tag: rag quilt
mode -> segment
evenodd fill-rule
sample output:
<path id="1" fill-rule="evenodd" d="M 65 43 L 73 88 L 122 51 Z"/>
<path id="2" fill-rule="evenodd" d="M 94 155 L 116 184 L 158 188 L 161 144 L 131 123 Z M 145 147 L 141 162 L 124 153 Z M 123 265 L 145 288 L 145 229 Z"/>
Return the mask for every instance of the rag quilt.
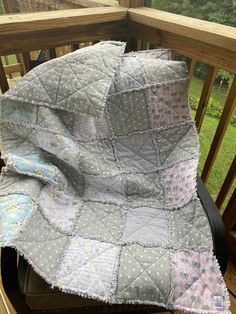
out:
<path id="1" fill-rule="evenodd" d="M 228 294 L 213 251 L 213 241 L 207 217 L 196 193 L 196 177 L 198 161 L 198 142 L 196 130 L 189 111 L 187 96 L 187 70 L 184 62 L 171 61 L 169 50 L 155 50 L 124 54 L 125 43 L 109 41 L 81 49 L 40 65 L 29 72 L 12 88 L 0 97 L 0 116 L 1 152 L 6 164 L 2 171 L 0 181 L 0 245 L 16 248 L 48 283 L 66 292 L 113 303 L 153 304 L 171 309 L 177 309 L 192 313 L 230 313 Z"/>

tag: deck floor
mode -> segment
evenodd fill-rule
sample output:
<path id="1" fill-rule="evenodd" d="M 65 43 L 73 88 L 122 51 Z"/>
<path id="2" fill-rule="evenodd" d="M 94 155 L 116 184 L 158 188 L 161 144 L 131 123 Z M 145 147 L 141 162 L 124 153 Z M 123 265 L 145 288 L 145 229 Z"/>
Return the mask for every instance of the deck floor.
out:
<path id="1" fill-rule="evenodd" d="M 228 266 L 227 271 L 224 277 L 228 288 L 230 292 L 231 306 L 231 310 L 232 314 L 236 314 L 236 265 L 231 262 L 229 262 Z M 17 314 L 10 303 L 5 294 L 2 288 L 1 283 L 0 286 L 0 314 Z M 171 312 L 173 313 L 178 314 L 184 313 L 180 311 L 175 311 L 176 312 Z M 162 311 L 162 314 L 171 314 L 171 313 L 167 311 L 168 312 L 163 313 Z M 154 313 L 152 314 L 156 314 L 158 313 Z"/>

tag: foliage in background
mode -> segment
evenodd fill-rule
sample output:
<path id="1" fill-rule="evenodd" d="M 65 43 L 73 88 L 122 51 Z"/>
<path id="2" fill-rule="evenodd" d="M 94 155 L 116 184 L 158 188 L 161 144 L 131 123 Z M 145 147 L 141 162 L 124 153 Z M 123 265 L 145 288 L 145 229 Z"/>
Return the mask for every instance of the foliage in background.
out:
<path id="1" fill-rule="evenodd" d="M 220 119 L 223 109 L 222 104 L 217 101 L 217 99 L 215 99 L 212 97 L 210 97 L 207 108 L 206 113 L 208 115 L 214 118 Z M 195 111 L 197 109 L 199 102 L 199 98 L 195 96 L 191 95 L 190 94 L 189 99 L 191 109 Z M 236 114 L 234 113 L 231 118 L 230 123 L 235 126 L 236 126 Z"/>
<path id="2" fill-rule="evenodd" d="M 152 0 L 152 7 L 162 10 L 182 15 L 196 18 L 218 23 L 231 26 L 236 27 L 236 0 L 216 0 L 212 1 L 200 0 Z M 232 74 L 224 70 L 220 70 L 217 76 L 217 81 L 225 86 L 229 87 L 232 82 L 233 76 Z M 199 78 L 204 79 L 207 72 L 208 66 L 205 64 L 198 62 L 195 67 L 194 75 Z"/>
<path id="3" fill-rule="evenodd" d="M 152 6 L 161 10 L 192 17 L 222 24 L 236 27 L 236 1 L 230 0 L 209 0 L 211 1 L 201 0 L 152 0 Z"/>

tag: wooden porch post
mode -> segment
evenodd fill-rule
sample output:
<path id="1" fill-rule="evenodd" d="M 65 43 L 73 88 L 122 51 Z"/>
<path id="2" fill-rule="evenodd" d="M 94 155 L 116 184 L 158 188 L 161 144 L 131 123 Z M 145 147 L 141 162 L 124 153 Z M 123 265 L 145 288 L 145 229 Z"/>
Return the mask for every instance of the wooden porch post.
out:
<path id="1" fill-rule="evenodd" d="M 144 5 L 144 0 L 120 0 L 119 2 L 120 6 L 123 6 L 128 8 L 132 8 L 143 7 Z"/>
<path id="2" fill-rule="evenodd" d="M 130 51 L 135 51 L 140 50 L 142 45 L 142 41 L 137 39 L 138 38 L 133 37 L 130 33 L 129 40 L 127 43 L 127 50 Z M 119 4 L 124 7 L 131 8 L 144 7 L 144 0 L 119 0 Z"/>

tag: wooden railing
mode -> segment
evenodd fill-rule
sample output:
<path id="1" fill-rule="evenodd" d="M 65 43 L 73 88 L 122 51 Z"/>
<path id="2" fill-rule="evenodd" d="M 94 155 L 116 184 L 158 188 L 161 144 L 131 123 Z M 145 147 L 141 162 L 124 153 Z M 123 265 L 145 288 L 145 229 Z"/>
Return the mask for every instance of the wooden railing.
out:
<path id="1" fill-rule="evenodd" d="M 110 39 L 128 41 L 128 49 L 136 50 L 145 47 L 170 47 L 174 52 L 185 56 L 189 70 L 189 74 L 191 78 L 196 61 L 200 61 L 210 65 L 205 79 L 195 119 L 198 130 L 200 132 L 209 100 L 218 70 L 223 69 L 234 73 L 234 78 L 228 93 L 227 99 L 205 162 L 201 176 L 204 182 L 207 181 L 214 165 L 231 116 L 235 107 L 236 99 L 236 32 L 234 28 L 152 9 L 142 7 L 144 0 L 120 0 L 121 7 L 107 7 L 60 11 L 54 11 L 43 13 L 25 14 L 2 16 L 0 20 L 0 56 L 21 53 L 23 59 L 14 65 L 16 71 L 23 71 L 24 63 L 24 71 L 28 71 L 27 62 L 30 57 L 29 52 L 46 48 L 50 48 L 52 58 L 57 56 L 55 47 L 67 45 L 72 45 L 72 49 L 77 49 L 81 43 Z M 236 192 L 234 190 L 225 209 L 223 216 L 228 233 L 231 240 L 232 249 L 236 252 L 236 239 L 232 230 L 236 223 Z M 222 186 L 216 199 L 217 207 L 221 207 L 235 179 L 236 171 L 236 156 L 222 181 Z M 3 93 L 9 88 L 6 74 L 10 73 L 6 64 L 5 69 L 0 62 L 0 85 Z"/>

